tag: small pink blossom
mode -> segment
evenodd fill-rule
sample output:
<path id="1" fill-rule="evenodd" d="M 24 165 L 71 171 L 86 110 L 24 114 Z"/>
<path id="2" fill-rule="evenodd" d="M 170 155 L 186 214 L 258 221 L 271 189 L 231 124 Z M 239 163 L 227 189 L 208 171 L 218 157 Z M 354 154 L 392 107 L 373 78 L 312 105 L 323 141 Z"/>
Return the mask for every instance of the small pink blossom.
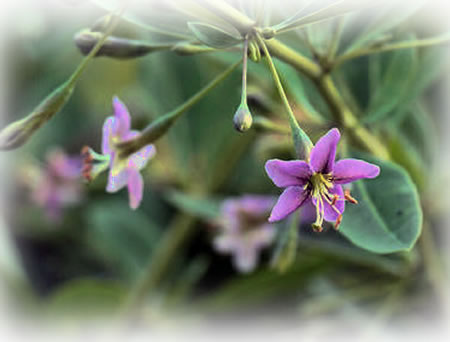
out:
<path id="1" fill-rule="evenodd" d="M 237 270 L 241 272 L 246 273 L 253 271 L 258 263 L 260 251 L 271 244 L 275 236 L 275 229 L 274 225 L 267 222 L 268 217 L 275 200 L 272 196 L 250 195 L 246 195 L 241 197 L 228 199 L 222 203 L 221 214 L 219 221 L 221 232 L 214 240 L 214 246 L 217 251 L 233 255 L 233 263 Z"/>
<path id="2" fill-rule="evenodd" d="M 151 144 L 147 145 L 138 151 L 125 158 L 119 157 L 119 153 L 116 146 L 120 143 L 135 138 L 140 135 L 140 131 L 131 130 L 131 117 L 125 105 L 115 96 L 113 100 L 114 115 L 107 118 L 104 123 L 103 127 L 102 148 L 102 154 L 100 155 L 89 149 L 85 152 L 85 166 L 83 170 L 85 178 L 91 179 L 101 172 L 109 168 L 108 181 L 106 191 L 110 193 L 114 193 L 127 186 L 129 195 L 129 204 L 132 209 L 137 209 L 142 201 L 144 185 L 143 178 L 140 172 L 147 164 L 150 159 L 155 155 L 156 151 L 155 147 Z"/>

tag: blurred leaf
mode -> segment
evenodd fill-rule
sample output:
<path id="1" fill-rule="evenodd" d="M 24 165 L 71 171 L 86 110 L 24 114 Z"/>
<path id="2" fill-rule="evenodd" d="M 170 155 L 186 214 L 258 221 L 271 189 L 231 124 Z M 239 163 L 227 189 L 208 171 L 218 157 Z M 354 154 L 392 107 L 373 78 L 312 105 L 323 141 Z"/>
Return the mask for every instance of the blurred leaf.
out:
<path id="1" fill-rule="evenodd" d="M 420 234 L 422 225 L 422 212 L 416 187 L 407 173 L 397 165 L 363 156 L 363 159 L 380 166 L 381 172 L 378 178 L 359 181 L 354 184 L 353 196 L 359 200 L 359 205 L 347 205 L 340 229 L 341 233 L 356 245 L 371 252 L 384 254 L 410 250 L 416 242 Z"/>
<path id="2" fill-rule="evenodd" d="M 302 8 L 295 14 L 281 23 L 273 27 L 276 31 L 283 32 L 296 29 L 304 26 L 326 20 L 358 10 L 360 10 L 363 5 L 361 1 L 357 0 L 335 0 L 332 4 L 326 5 L 329 1 L 315 2 L 310 1 L 304 8 Z M 321 3 L 323 7 L 318 8 L 317 3 Z"/>
<path id="3" fill-rule="evenodd" d="M 114 313 L 122 302 L 126 294 L 125 288 L 112 281 L 96 279 L 78 279 L 67 283 L 55 291 L 49 300 L 47 309 L 50 314 L 66 314 L 70 316 L 90 317 L 94 316 Z"/>
<path id="4" fill-rule="evenodd" d="M 193 260 L 187 265 L 183 265 L 183 269 L 179 271 L 180 275 L 177 277 L 175 285 L 172 287 L 166 295 L 166 306 L 174 307 L 188 300 L 193 291 L 195 286 L 205 274 L 210 264 L 209 258 L 205 256 L 199 256 Z"/>
<path id="5" fill-rule="evenodd" d="M 297 251 L 298 232 L 299 222 L 299 215 L 297 212 L 292 218 L 291 222 L 283 227 L 277 237 L 277 245 L 276 245 L 271 263 L 272 267 L 277 270 L 281 273 L 284 273 L 294 262 L 296 257 Z"/>
<path id="6" fill-rule="evenodd" d="M 442 49 L 436 48 L 429 48 L 421 50 L 418 56 L 418 64 L 415 69 L 415 72 L 411 72 L 412 74 L 411 80 L 406 91 L 407 95 L 403 97 L 402 101 L 398 104 L 393 112 L 389 117 L 390 122 L 398 122 L 402 121 L 404 116 L 421 94 L 434 82 L 446 74 L 449 66 L 448 58 L 448 54 L 443 53 Z"/>
<path id="7" fill-rule="evenodd" d="M 426 183 L 426 174 L 427 170 L 423 160 L 411 145 L 409 140 L 399 131 L 391 131 L 388 141 L 388 148 L 393 161 L 397 163 L 407 170 L 413 181 L 418 187 L 419 191 L 423 189 Z"/>
<path id="8" fill-rule="evenodd" d="M 209 198 L 196 198 L 190 195 L 181 192 L 175 191 L 171 191 L 167 193 L 166 198 L 170 203 L 182 211 L 204 219 L 209 220 L 215 219 L 219 216 L 220 212 L 220 200 L 213 200 Z"/>
<path id="9" fill-rule="evenodd" d="M 132 5 L 127 8 L 122 18 L 131 24 L 148 31 L 148 37 L 152 42 L 167 43 L 188 40 L 192 38 L 187 29 L 185 24 L 186 18 L 177 13 L 170 6 L 168 2 L 157 3 L 156 1 L 142 0 L 133 0 Z M 91 0 L 99 7 L 111 12 L 124 5 L 122 0 Z"/>
<path id="10" fill-rule="evenodd" d="M 292 69 L 292 67 L 284 63 L 277 63 L 275 62 L 279 73 L 282 80 L 285 80 L 286 87 L 289 91 L 290 95 L 296 100 L 296 105 L 300 110 L 305 111 L 308 115 L 317 119 L 329 118 L 331 115 L 329 112 L 329 108 L 315 86 L 311 81 Z"/>
<path id="11" fill-rule="evenodd" d="M 209 24 L 198 22 L 188 22 L 188 26 L 193 33 L 199 41 L 208 46 L 219 49 L 231 47 L 238 44 L 242 41 L 238 31 L 234 32 L 230 30 L 227 32 L 220 28 Z"/>
<path id="12" fill-rule="evenodd" d="M 398 50 L 392 53 L 389 57 L 389 61 L 386 69 L 374 93 L 371 97 L 370 103 L 364 117 L 364 122 L 372 122 L 380 120 L 384 118 L 411 96 L 410 91 L 411 85 L 414 84 L 415 73 L 418 65 L 417 49 L 407 49 L 405 50 Z"/>
<path id="13" fill-rule="evenodd" d="M 369 23 L 366 29 L 358 32 L 361 32 L 350 44 L 343 54 L 346 54 L 352 51 L 375 44 L 381 37 L 384 41 L 384 35 L 389 31 L 396 27 L 411 16 L 421 8 L 426 2 L 425 0 L 419 0 L 410 2 L 406 4 L 402 1 L 394 1 L 381 10 L 377 10 L 374 18 Z"/>
<path id="14" fill-rule="evenodd" d="M 88 241 L 91 247 L 98 253 L 100 257 L 122 276 L 126 279 L 133 279 L 139 272 L 146 263 L 152 251 L 158 240 L 159 230 L 142 211 L 133 211 L 128 207 L 128 203 L 124 201 L 104 200 L 95 204 L 91 204 L 87 213 L 87 218 L 90 223 L 88 234 Z"/>

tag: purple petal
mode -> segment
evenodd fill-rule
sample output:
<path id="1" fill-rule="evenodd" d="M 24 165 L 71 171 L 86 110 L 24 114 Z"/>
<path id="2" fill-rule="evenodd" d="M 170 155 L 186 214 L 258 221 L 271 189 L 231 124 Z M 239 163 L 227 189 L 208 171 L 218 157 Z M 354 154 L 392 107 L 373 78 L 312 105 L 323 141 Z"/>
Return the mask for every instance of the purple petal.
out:
<path id="1" fill-rule="evenodd" d="M 378 176 L 380 172 L 380 168 L 375 165 L 361 160 L 355 159 L 344 159 L 337 162 L 333 170 L 333 182 L 337 184 L 344 184 L 352 182 L 362 178 L 374 178 Z"/>
<path id="2" fill-rule="evenodd" d="M 128 110 L 124 104 L 117 98 L 119 97 L 114 97 L 113 99 L 114 115 L 116 119 L 116 131 L 119 136 L 123 137 L 130 131 L 131 125 L 131 119 Z"/>
<path id="3" fill-rule="evenodd" d="M 306 200 L 305 201 L 301 208 L 300 217 L 300 222 L 303 224 L 308 224 L 314 222 L 316 218 L 316 207 L 313 203 L 311 198 L 310 198 Z"/>
<path id="4" fill-rule="evenodd" d="M 338 128 L 333 128 L 324 136 L 320 138 L 314 147 L 312 148 L 310 156 L 310 164 L 314 172 L 319 172 L 325 174 L 330 173 L 333 169 L 336 152 L 337 145 L 340 139 L 340 134 Z"/>
<path id="5" fill-rule="evenodd" d="M 111 139 L 114 134 L 115 121 L 115 117 L 108 117 L 105 121 L 103 126 L 102 147 L 102 153 L 105 154 L 109 154 L 112 152 Z"/>
<path id="6" fill-rule="evenodd" d="M 330 201 L 331 200 L 332 200 L 333 195 L 337 195 L 339 198 L 336 202 L 333 207 L 324 199 L 323 198 L 324 219 L 329 222 L 335 222 L 339 215 L 343 213 L 345 208 L 344 193 L 341 185 L 335 185 L 334 188 L 329 191 L 331 195 Z"/>
<path id="7" fill-rule="evenodd" d="M 151 158 L 155 155 L 156 151 L 154 145 L 147 145 L 140 150 L 129 157 L 128 164 L 129 167 L 132 168 L 139 170 L 143 169 Z"/>
<path id="8" fill-rule="evenodd" d="M 302 187 L 296 186 L 291 186 L 284 190 L 284 192 L 280 196 L 275 206 L 272 210 L 271 214 L 269 218 L 269 222 L 275 222 L 283 219 L 300 207 L 308 197 L 306 192 L 304 191 Z"/>
<path id="9" fill-rule="evenodd" d="M 303 186 L 307 182 L 311 175 L 311 170 L 310 166 L 306 162 L 298 160 L 289 161 L 285 161 L 276 159 L 273 159 L 266 162 L 265 169 L 268 175 L 272 180 L 276 186 L 281 187 L 285 187 L 297 185 Z"/>
<path id="10" fill-rule="evenodd" d="M 128 182 L 129 200 L 130 208 L 134 209 L 138 208 L 143 197 L 143 192 L 144 184 L 142 176 L 137 169 L 128 169 Z"/>
<path id="11" fill-rule="evenodd" d="M 123 187 L 127 185 L 129 177 L 128 170 L 125 168 L 117 172 L 112 173 L 112 169 L 109 173 L 108 179 L 108 183 L 106 189 L 107 192 L 112 193 L 116 192 L 123 188 Z"/>

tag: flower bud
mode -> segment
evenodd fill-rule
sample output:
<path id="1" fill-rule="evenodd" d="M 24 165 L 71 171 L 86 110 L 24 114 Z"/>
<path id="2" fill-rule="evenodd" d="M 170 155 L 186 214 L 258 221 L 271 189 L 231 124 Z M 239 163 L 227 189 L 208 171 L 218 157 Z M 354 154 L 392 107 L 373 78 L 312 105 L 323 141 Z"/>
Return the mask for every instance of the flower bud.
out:
<path id="1" fill-rule="evenodd" d="M 104 56 L 120 59 L 130 59 L 144 56 L 152 52 L 169 49 L 172 45 L 153 45 L 137 40 L 109 36 L 103 45 L 97 53 L 95 57 Z M 103 32 L 96 32 L 86 29 L 77 33 L 74 38 L 76 44 L 83 55 L 87 55 L 94 47 L 103 36 Z"/>
<path id="2" fill-rule="evenodd" d="M 0 132 L 0 150 L 9 150 L 17 148 L 23 145 L 32 135 L 38 129 L 49 120 L 63 107 L 70 97 L 75 86 L 70 82 L 66 82 L 49 95 L 37 106 L 33 112 L 26 117 L 10 124 L 2 130 Z"/>
<path id="3" fill-rule="evenodd" d="M 237 110 L 234 116 L 233 121 L 235 129 L 240 132 L 244 132 L 248 130 L 252 125 L 253 119 L 249 109 L 247 105 L 245 104 L 241 104 Z"/>

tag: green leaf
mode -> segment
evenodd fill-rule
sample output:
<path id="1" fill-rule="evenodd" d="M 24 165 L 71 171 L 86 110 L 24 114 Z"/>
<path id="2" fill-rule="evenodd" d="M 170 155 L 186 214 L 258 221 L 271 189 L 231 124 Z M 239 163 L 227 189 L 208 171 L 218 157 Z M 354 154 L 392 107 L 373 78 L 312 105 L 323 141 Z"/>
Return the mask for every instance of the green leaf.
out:
<path id="1" fill-rule="evenodd" d="M 317 9 L 316 5 L 315 7 L 316 2 L 312 2 L 312 5 L 309 4 L 303 8 L 300 9 L 296 14 L 279 24 L 273 27 L 277 32 L 284 32 L 322 21 L 331 19 L 332 18 L 350 13 L 361 9 L 362 6 L 361 1 L 355 0 L 338 0 L 327 6 Z M 314 6 L 314 10 L 310 9 Z"/>
<path id="2" fill-rule="evenodd" d="M 227 32 L 220 28 L 209 24 L 198 22 L 188 22 L 188 26 L 193 33 L 199 41 L 208 46 L 219 49 L 228 48 L 238 44 L 242 41 L 238 31 L 232 31 L 231 29 Z"/>
<path id="3" fill-rule="evenodd" d="M 88 233 L 88 243 L 98 256 L 123 278 L 128 280 L 133 279 L 138 275 L 146 263 L 158 240 L 159 236 L 159 230 L 151 220 L 141 211 L 133 211 L 128 207 L 128 203 L 124 201 L 108 200 L 104 200 L 90 206 L 87 215 L 90 225 Z"/>
<path id="4" fill-rule="evenodd" d="M 418 1 L 410 2 L 406 5 L 401 1 L 394 1 L 382 10 L 376 11 L 376 15 L 372 21 L 368 24 L 367 28 L 360 33 L 350 44 L 343 54 L 346 54 L 350 52 L 376 43 L 380 39 L 384 40 L 386 33 L 399 25 L 419 10 L 424 4 L 426 0 L 420 0 Z"/>
<path id="5" fill-rule="evenodd" d="M 422 225 L 422 213 L 417 190 L 408 174 L 400 167 L 389 162 L 381 161 L 363 156 L 363 159 L 380 166 L 381 172 L 377 178 L 355 182 L 352 194 L 360 203 L 356 205 L 348 204 L 344 214 L 340 230 L 342 234 L 357 246 L 375 253 L 385 254 L 410 250 L 416 242 L 420 234 Z"/>
<path id="6" fill-rule="evenodd" d="M 182 211 L 207 220 L 211 220 L 217 218 L 220 213 L 220 201 L 207 198 L 197 198 L 187 194 L 181 192 L 175 191 L 171 191 L 167 193 L 166 198 L 170 203 Z"/>
<path id="7" fill-rule="evenodd" d="M 277 270 L 281 273 L 283 273 L 290 267 L 291 267 L 295 260 L 297 252 L 298 233 L 299 221 L 299 216 L 297 212 L 293 217 L 290 223 L 284 226 L 279 234 L 277 241 L 277 246 L 276 246 L 271 264 L 271 266 Z"/>
<path id="8" fill-rule="evenodd" d="M 416 49 L 406 49 L 393 52 L 390 56 L 388 64 L 383 76 L 371 98 L 369 106 L 367 110 L 363 121 L 368 123 L 378 121 L 385 118 L 400 105 L 410 98 L 410 89 L 414 83 L 416 73 L 416 69 L 418 65 L 418 57 Z"/>

